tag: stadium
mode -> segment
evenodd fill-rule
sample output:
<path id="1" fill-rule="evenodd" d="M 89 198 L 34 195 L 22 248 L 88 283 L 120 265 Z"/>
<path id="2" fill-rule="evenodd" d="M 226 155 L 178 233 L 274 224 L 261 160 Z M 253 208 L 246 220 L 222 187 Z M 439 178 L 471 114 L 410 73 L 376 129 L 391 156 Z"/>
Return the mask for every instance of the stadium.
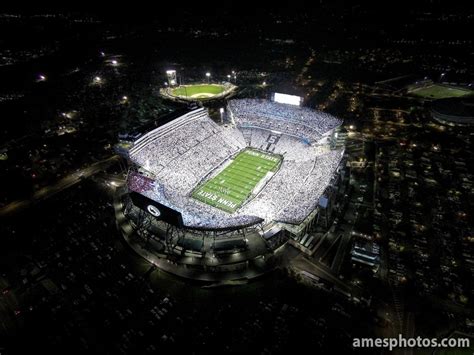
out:
<path id="1" fill-rule="evenodd" d="M 232 93 L 236 88 L 233 84 L 227 83 L 221 84 L 200 84 L 182 85 L 175 87 L 168 87 L 160 89 L 160 93 L 163 97 L 175 100 L 182 101 L 205 101 L 222 98 L 226 97 Z"/>
<path id="2" fill-rule="evenodd" d="M 166 70 L 167 82 L 165 82 L 165 87 L 160 89 L 160 94 L 162 97 L 176 101 L 189 102 L 195 102 L 199 103 L 217 99 L 222 99 L 230 96 L 236 91 L 237 87 L 228 81 L 220 83 L 211 83 L 210 80 L 211 73 L 205 73 L 208 80 L 208 83 L 204 83 L 182 84 L 183 80 L 178 78 L 176 70 Z"/>
<path id="3" fill-rule="evenodd" d="M 467 87 L 459 85 L 436 84 L 431 81 L 424 81 L 420 83 L 408 86 L 407 90 L 409 94 L 422 99 L 427 100 L 434 100 L 448 98 L 464 97 L 468 97 L 473 95 L 473 91 Z"/>
<path id="4" fill-rule="evenodd" d="M 253 99 L 238 99 L 227 101 L 224 124 L 218 124 L 210 118 L 205 107 L 187 112 L 164 124 L 140 135 L 135 134 L 126 151 L 121 154 L 126 157 L 129 167 L 126 188 L 120 191 L 115 204 L 118 225 L 130 245 L 145 258 L 167 271 L 185 277 L 211 281 L 220 278 L 240 279 L 258 276 L 275 266 L 279 249 L 290 239 L 301 240 L 314 223 L 327 214 L 338 188 L 338 183 L 344 174 L 343 149 L 336 146 L 337 129 L 343 121 L 331 115 L 301 106 L 299 97 L 275 93 L 273 100 Z"/>

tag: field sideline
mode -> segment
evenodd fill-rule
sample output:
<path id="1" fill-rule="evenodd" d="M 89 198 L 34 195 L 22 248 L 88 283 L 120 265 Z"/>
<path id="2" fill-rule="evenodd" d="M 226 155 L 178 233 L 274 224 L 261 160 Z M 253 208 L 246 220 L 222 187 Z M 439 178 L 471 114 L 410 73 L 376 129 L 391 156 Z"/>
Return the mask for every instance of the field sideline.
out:
<path id="1" fill-rule="evenodd" d="M 276 171 L 281 161 L 281 156 L 266 153 L 251 149 L 246 149 L 238 154 L 230 164 L 226 168 L 213 178 L 207 181 L 195 189 L 192 194 L 193 198 L 210 205 L 230 213 L 234 212 L 246 201 L 260 181 L 270 172 Z"/>

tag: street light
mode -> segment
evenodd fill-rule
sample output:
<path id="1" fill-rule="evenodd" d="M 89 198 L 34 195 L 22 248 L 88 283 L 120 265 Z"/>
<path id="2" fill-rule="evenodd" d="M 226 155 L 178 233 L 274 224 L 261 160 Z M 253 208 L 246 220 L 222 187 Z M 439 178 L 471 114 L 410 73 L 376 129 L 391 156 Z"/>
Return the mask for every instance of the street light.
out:
<path id="1" fill-rule="evenodd" d="M 46 81 L 46 76 L 42 74 L 38 75 L 37 81 L 39 82 L 43 82 Z"/>

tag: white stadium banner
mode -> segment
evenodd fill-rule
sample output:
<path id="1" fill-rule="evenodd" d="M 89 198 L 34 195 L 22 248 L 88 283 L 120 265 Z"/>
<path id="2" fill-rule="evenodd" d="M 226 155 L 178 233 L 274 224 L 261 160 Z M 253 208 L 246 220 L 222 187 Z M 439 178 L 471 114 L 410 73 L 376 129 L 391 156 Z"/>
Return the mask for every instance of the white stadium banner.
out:
<path id="1" fill-rule="evenodd" d="M 279 93 L 274 93 L 274 101 L 280 103 L 293 105 L 298 106 L 300 106 L 301 102 L 301 98 L 300 96 L 290 95 Z"/>

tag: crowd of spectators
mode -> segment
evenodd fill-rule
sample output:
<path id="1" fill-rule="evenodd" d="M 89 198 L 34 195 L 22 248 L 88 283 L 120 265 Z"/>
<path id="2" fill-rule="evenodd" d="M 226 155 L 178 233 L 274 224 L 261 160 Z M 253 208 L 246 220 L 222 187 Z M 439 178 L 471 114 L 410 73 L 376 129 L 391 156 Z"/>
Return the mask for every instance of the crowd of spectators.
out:
<path id="1" fill-rule="evenodd" d="M 152 185 L 147 177 L 144 181 L 136 174 L 129 176 L 129 188 L 180 212 L 186 226 L 200 228 L 231 228 L 259 223 L 263 220 L 276 220 L 292 223 L 300 223 L 317 205 L 319 197 L 323 194 L 342 158 L 341 151 L 322 151 L 296 135 L 259 128 L 244 127 L 237 125 L 221 126 L 212 121 L 204 109 L 198 109 L 148 133 L 139 139 L 130 151 L 130 158 L 156 181 Z M 192 198 L 192 191 L 203 181 L 214 175 L 225 163 L 247 146 L 263 150 L 271 147 L 271 153 L 281 154 L 284 158 L 282 165 L 272 178 L 268 179 L 260 191 L 255 191 L 248 202 L 239 210 L 232 214 L 220 210 Z M 270 119 L 271 115 L 280 104 L 275 104 L 258 100 L 231 100 L 234 119 L 238 120 L 236 112 L 242 112 L 239 107 L 253 104 L 257 105 L 256 112 L 265 112 L 266 120 L 270 124 L 306 127 L 320 138 L 323 131 L 340 123 L 330 115 L 326 122 L 309 126 L 310 114 L 314 117 L 326 117 L 305 109 L 284 107 L 278 115 L 283 117 L 291 112 L 301 114 L 302 119 Z"/>

